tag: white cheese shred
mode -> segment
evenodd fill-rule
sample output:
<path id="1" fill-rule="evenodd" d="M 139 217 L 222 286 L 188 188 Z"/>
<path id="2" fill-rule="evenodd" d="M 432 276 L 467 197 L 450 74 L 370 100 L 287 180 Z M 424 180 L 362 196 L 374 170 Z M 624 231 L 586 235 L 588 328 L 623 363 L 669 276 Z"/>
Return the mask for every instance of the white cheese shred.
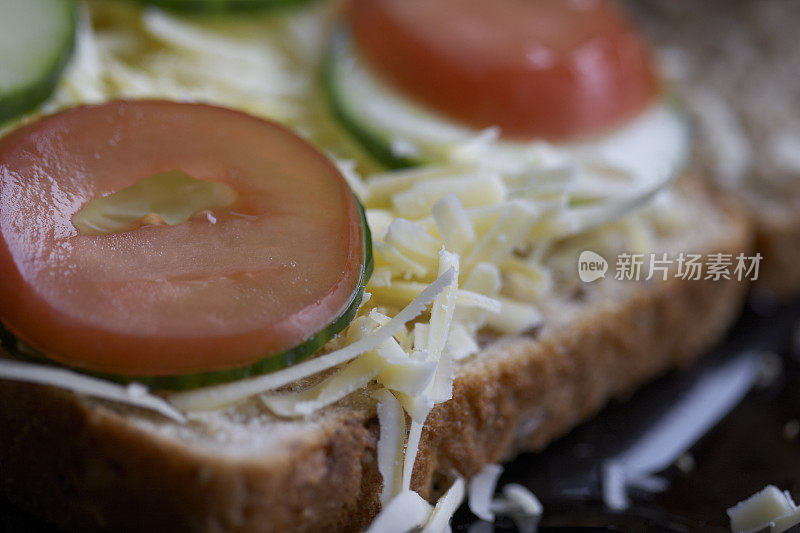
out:
<path id="1" fill-rule="evenodd" d="M 402 330 L 406 323 L 420 315 L 437 296 L 451 285 L 456 276 L 452 269 L 443 274 L 427 287 L 407 306 L 386 324 L 378 328 L 369 335 L 341 349 L 273 373 L 241 381 L 172 394 L 168 400 L 184 411 L 210 410 L 222 408 L 236 403 L 249 397 L 273 390 L 340 365 L 376 348 Z"/>
<path id="2" fill-rule="evenodd" d="M 428 415 L 433 406 L 433 402 L 430 402 L 422 408 L 425 410 L 423 418 L 421 415 L 417 418 L 412 417 L 405 451 L 405 455 L 403 467 L 402 486 L 404 490 L 410 490 L 413 472 L 423 429 Z"/>
<path id="3" fill-rule="evenodd" d="M 782 492 L 773 485 L 767 485 L 764 489 L 727 510 L 730 520 L 731 532 L 736 533 L 753 533 L 769 529 L 770 533 L 781 533 L 800 524 L 800 508 L 796 505 L 788 491 Z"/>
<path id="4" fill-rule="evenodd" d="M 525 487 L 521 485 L 513 483 L 509 483 L 503 487 L 503 497 L 495 500 L 492 504 L 492 511 L 497 514 L 511 517 L 514 521 L 520 533 L 536 533 L 538 528 L 538 524 L 543 512 L 543 506 L 533 493 Z"/>
<path id="5" fill-rule="evenodd" d="M 468 492 L 468 503 L 470 511 L 483 521 L 493 522 L 496 515 L 510 516 L 516 524 L 519 531 L 525 533 L 535 533 L 543 510 L 541 503 L 531 491 L 518 484 L 510 483 L 504 486 L 500 497 L 493 499 L 498 480 L 503 471 L 502 465 L 489 464 L 469 481 Z"/>
<path id="6" fill-rule="evenodd" d="M 435 222 L 446 248 L 462 256 L 472 247 L 476 240 L 476 235 L 474 229 L 462 204 L 455 193 L 449 193 L 433 206 L 432 211 Z"/>
<path id="7" fill-rule="evenodd" d="M 371 523 L 366 533 L 407 533 L 415 530 L 427 522 L 431 512 L 431 506 L 417 493 L 409 490 L 405 490 L 398 494 L 388 503 Z"/>
<path id="8" fill-rule="evenodd" d="M 445 349 L 451 326 L 456 303 L 456 294 L 458 287 L 459 257 L 455 254 L 448 252 L 443 248 L 439 254 L 439 272 L 452 270 L 456 273 L 450 285 L 434 299 L 431 315 L 428 339 L 428 352 L 430 358 L 438 363 L 430 394 L 436 404 L 452 399 L 452 386 L 454 378 L 454 370 L 452 357 Z"/>
<path id="9" fill-rule="evenodd" d="M 280 416 L 289 417 L 308 415 L 324 407 L 332 404 L 355 391 L 365 387 L 379 372 L 379 362 L 373 357 L 365 357 L 372 354 L 364 354 L 336 373 L 311 388 L 295 393 L 293 392 L 262 396 L 261 400 L 272 412 Z"/>
<path id="10" fill-rule="evenodd" d="M 38 364 L 6 359 L 0 359 L 0 379 L 39 384 L 67 390 L 88 396 L 130 405 L 158 413 L 174 421 L 181 423 L 186 421 L 184 415 L 172 405 L 160 397 L 150 394 L 144 386 L 140 384 L 126 386 L 59 368 Z"/>
<path id="11" fill-rule="evenodd" d="M 403 489 L 409 489 L 424 424 L 427 417 L 434 404 L 450 399 L 452 395 L 453 371 L 452 358 L 444 352 L 452 320 L 455 304 L 455 299 L 458 288 L 459 256 L 443 249 L 439 252 L 439 272 L 453 272 L 449 285 L 435 297 L 431 312 L 431 318 L 427 336 L 429 360 L 437 362 L 436 374 L 433 381 L 421 396 L 432 400 L 426 403 L 416 402 L 415 412 L 408 412 L 412 419 L 407 442 L 403 473 Z"/>
<path id="12" fill-rule="evenodd" d="M 378 401 L 377 412 L 380 430 L 380 435 L 377 446 L 377 458 L 379 471 L 383 479 L 383 488 L 381 494 L 381 504 L 385 507 L 401 490 L 402 476 L 403 451 L 406 429 L 405 414 L 402 407 L 393 394 L 386 389 L 381 389 L 372 395 Z"/>
<path id="13" fill-rule="evenodd" d="M 493 522 L 495 518 L 492 508 L 492 500 L 499 478 L 503 471 L 503 467 L 495 464 L 488 464 L 484 469 L 469 480 L 468 491 L 468 503 L 470 511 L 482 520 L 489 522 Z"/>
<path id="14" fill-rule="evenodd" d="M 450 521 L 463 500 L 465 495 L 465 483 L 463 478 L 458 477 L 453 483 L 446 493 L 438 500 L 427 522 L 423 528 L 421 533 L 443 533 L 448 530 Z"/>

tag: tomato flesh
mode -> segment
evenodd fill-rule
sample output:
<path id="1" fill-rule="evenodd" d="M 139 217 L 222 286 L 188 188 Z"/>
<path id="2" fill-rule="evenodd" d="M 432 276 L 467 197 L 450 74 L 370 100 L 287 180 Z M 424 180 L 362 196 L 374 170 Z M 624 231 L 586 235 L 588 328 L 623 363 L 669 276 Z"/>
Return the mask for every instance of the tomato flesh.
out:
<path id="1" fill-rule="evenodd" d="M 0 320 L 9 331 L 41 353 L 58 362 L 90 371 L 123 375 L 164 376 L 238 368 L 297 346 L 332 322 L 350 303 L 360 286 L 364 259 L 363 228 L 358 204 L 341 174 L 320 152 L 282 126 L 227 109 L 204 105 L 156 101 L 122 101 L 77 108 L 30 123 L 0 140 Z M 147 176 L 176 170 L 196 179 L 221 182 L 237 193 L 234 201 L 222 208 L 202 212 L 177 225 L 141 225 L 131 230 L 95 235 L 79 234 L 71 219 L 88 202 L 130 187 Z"/>
<path id="2" fill-rule="evenodd" d="M 500 126 L 504 137 L 525 139 L 540 138 L 551 140 L 575 139 L 609 129 L 644 109 L 659 89 L 648 47 L 619 8 L 608 0 L 353 0 L 349 12 L 349 21 L 358 48 L 370 65 L 382 78 L 408 95 L 433 109 L 475 128 Z"/>

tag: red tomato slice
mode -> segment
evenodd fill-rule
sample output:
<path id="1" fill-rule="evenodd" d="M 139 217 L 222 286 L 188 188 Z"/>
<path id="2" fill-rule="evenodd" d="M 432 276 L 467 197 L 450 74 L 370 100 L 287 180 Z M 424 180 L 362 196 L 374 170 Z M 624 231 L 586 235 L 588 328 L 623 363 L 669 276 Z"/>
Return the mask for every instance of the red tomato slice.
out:
<path id="1" fill-rule="evenodd" d="M 500 126 L 505 137 L 521 138 L 572 139 L 613 127 L 646 107 L 659 88 L 648 48 L 619 8 L 607 0 L 352 0 L 349 19 L 357 45 L 369 63 L 382 77 L 412 97 L 440 112 L 476 128 Z"/>
<path id="2" fill-rule="evenodd" d="M 0 320 L 12 333 L 55 361 L 92 371 L 128 375 L 163 376 L 237 368 L 294 347 L 332 322 L 348 305 L 359 285 L 364 253 L 361 216 L 357 202 L 339 171 L 317 150 L 284 127 L 231 110 L 204 105 L 156 101 L 124 101 L 77 108 L 33 122 L 0 140 Z M 153 174 L 178 170 L 194 178 L 222 182 L 234 190 L 237 198 L 226 207 L 174 226 L 156 225 L 102 235 L 80 235 L 70 220 L 90 200 L 117 192 Z"/>

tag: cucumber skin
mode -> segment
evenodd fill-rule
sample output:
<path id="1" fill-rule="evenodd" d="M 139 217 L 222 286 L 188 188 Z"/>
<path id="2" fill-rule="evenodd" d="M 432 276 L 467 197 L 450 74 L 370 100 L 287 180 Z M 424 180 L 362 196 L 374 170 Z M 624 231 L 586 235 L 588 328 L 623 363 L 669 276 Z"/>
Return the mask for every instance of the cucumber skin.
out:
<path id="1" fill-rule="evenodd" d="M 138 3 L 155 6 L 174 12 L 209 14 L 248 12 L 264 10 L 276 10 L 294 8 L 320 0 L 133 0 Z"/>
<path id="2" fill-rule="evenodd" d="M 334 31 L 329 49 L 323 62 L 322 77 L 322 89 L 323 95 L 334 118 L 360 145 L 377 163 L 389 169 L 402 169 L 418 166 L 426 162 L 412 158 L 395 156 L 392 152 L 390 143 L 361 125 L 348 114 L 336 82 L 336 57 L 349 38 L 349 29 L 339 28 Z"/>
<path id="3" fill-rule="evenodd" d="M 225 370 L 170 376 L 130 376 L 93 372 L 60 364 L 40 354 L 33 354 L 26 350 L 20 350 L 18 339 L 0 323 L 0 344 L 16 357 L 38 363 L 66 368 L 85 374 L 123 384 L 136 382 L 146 385 L 152 390 L 178 391 L 245 379 L 286 368 L 302 361 L 317 352 L 329 341 L 351 323 L 358 311 L 362 301 L 365 287 L 371 276 L 374 267 L 371 234 L 361 202 L 356 199 L 362 220 L 364 249 L 364 263 L 359 284 L 349 305 L 332 323 L 310 337 L 300 345 L 284 352 L 266 357 L 249 366 Z"/>
<path id="4" fill-rule="evenodd" d="M 61 77 L 62 73 L 72 56 L 74 50 L 77 21 L 77 12 L 75 0 L 62 0 L 66 5 L 65 10 L 69 11 L 71 22 L 68 41 L 56 58 L 51 63 L 48 69 L 47 75 L 39 79 L 35 84 L 4 94 L 0 93 L 0 124 L 24 114 L 45 101 L 52 93 Z"/>

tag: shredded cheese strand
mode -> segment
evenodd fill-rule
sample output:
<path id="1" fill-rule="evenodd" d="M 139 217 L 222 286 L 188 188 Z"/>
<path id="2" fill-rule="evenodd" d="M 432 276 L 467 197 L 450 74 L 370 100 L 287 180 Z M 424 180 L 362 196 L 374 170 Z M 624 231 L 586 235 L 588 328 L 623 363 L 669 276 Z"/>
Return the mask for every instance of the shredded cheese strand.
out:
<path id="1" fill-rule="evenodd" d="M 405 459 L 404 458 L 402 484 L 403 490 L 410 490 L 413 472 L 422 432 L 429 413 L 433 406 L 433 401 L 427 406 L 427 411 L 424 417 L 412 418 L 407 439 Z"/>
<path id="2" fill-rule="evenodd" d="M 427 502 L 417 493 L 406 489 L 392 499 L 373 520 L 365 533 L 406 533 L 413 531 L 427 522 L 432 510 L 431 505 Z"/>
<path id="3" fill-rule="evenodd" d="M 437 502 L 435 507 L 430 516 L 428 521 L 423 528 L 421 533 L 442 533 L 446 531 L 449 526 L 449 522 L 463 500 L 465 493 L 465 483 L 463 477 L 458 477 L 447 491 Z"/>
<path id="4" fill-rule="evenodd" d="M 162 415 L 176 422 L 185 423 L 186 419 L 183 414 L 167 401 L 149 393 L 147 388 L 140 384 L 133 384 L 125 386 L 74 372 L 69 370 L 38 364 L 6 359 L 0 359 L 0 379 L 40 384 L 71 391 L 77 393 L 139 407 Z"/>
<path id="5" fill-rule="evenodd" d="M 496 464 L 489 464 L 484 467 L 483 470 L 471 478 L 468 485 L 468 504 L 470 511 L 482 520 L 489 522 L 493 522 L 495 518 L 492 508 L 492 500 L 499 478 L 503 471 L 503 467 Z"/>
<path id="6" fill-rule="evenodd" d="M 458 289 L 458 279 L 459 259 L 458 255 L 450 253 L 443 249 L 439 253 L 440 271 L 453 272 L 453 277 L 447 287 L 435 298 L 431 315 L 430 325 L 428 329 L 428 353 L 431 360 L 437 361 L 436 376 L 423 395 L 432 401 L 423 406 L 418 403 L 416 407 L 426 412 L 409 413 L 412 418 L 406 449 L 406 455 L 403 467 L 403 489 L 408 490 L 410 486 L 423 428 L 428 415 L 434 404 L 449 399 L 452 395 L 453 370 L 448 357 L 443 366 L 441 359 L 452 320 L 455 303 L 455 296 Z"/>
<path id="7" fill-rule="evenodd" d="M 169 400 L 179 408 L 185 411 L 212 410 L 233 404 L 252 396 L 276 389 L 309 376 L 331 369 L 379 346 L 403 329 L 406 323 L 419 316 L 436 297 L 453 283 L 455 272 L 451 269 L 442 274 L 399 313 L 386 324 L 378 328 L 371 334 L 341 349 L 276 372 L 237 382 L 213 386 L 170 395 Z"/>
<path id="8" fill-rule="evenodd" d="M 377 448 L 378 469 L 383 479 L 383 486 L 381 494 L 381 505 L 386 506 L 402 489 L 402 476 L 403 448 L 405 439 L 406 427 L 405 414 L 402 407 L 393 394 L 386 389 L 381 389 L 372 395 L 378 401 L 377 410 L 380 432 Z"/>

